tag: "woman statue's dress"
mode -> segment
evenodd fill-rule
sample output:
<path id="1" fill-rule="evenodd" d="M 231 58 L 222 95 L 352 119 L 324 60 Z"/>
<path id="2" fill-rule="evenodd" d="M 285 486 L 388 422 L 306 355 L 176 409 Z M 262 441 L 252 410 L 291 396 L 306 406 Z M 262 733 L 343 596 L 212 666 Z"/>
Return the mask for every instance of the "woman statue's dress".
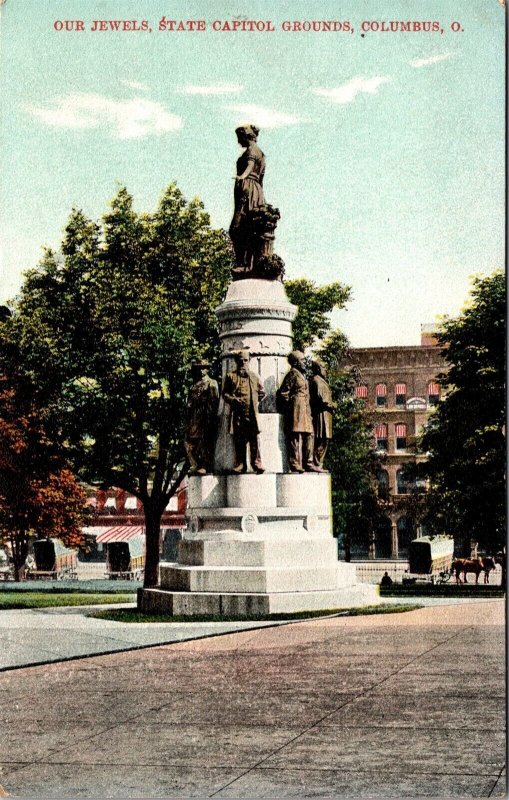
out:
<path id="1" fill-rule="evenodd" d="M 249 266 L 246 262 L 249 249 L 249 232 L 246 226 L 246 218 L 249 212 L 265 204 L 263 189 L 263 179 L 265 171 L 265 156 L 255 142 L 250 142 L 248 146 L 237 161 L 237 176 L 243 175 L 251 162 L 252 169 L 248 176 L 240 180 L 236 180 L 234 192 L 235 209 L 229 232 L 234 248 L 238 266 Z"/>

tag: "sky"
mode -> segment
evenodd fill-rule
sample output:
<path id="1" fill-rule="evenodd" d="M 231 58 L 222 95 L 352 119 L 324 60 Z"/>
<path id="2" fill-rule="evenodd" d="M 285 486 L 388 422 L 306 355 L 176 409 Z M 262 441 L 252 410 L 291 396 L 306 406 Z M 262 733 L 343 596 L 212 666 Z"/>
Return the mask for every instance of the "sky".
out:
<path id="1" fill-rule="evenodd" d="M 233 210 L 233 178 L 239 150 L 234 131 L 237 125 L 250 121 L 260 128 L 258 143 L 266 156 L 265 197 L 281 211 L 274 250 L 284 259 L 288 278 L 306 277 L 320 284 L 338 280 L 352 288 L 347 308 L 333 313 L 333 323 L 343 329 L 355 347 L 418 344 L 421 326 L 460 312 L 468 295 L 472 275 L 487 274 L 504 265 L 504 83 L 505 11 L 502 0 L 403 0 L 272 2 L 264 0 L 178 0 L 8 0 L 0 5 L 0 303 L 12 298 L 21 285 L 23 271 L 38 264 L 44 245 L 57 249 L 72 207 L 99 221 L 119 187 L 126 185 L 140 211 L 154 210 L 165 187 L 174 180 L 187 198 L 200 196 L 215 226 L 228 228 Z M 92 31 L 94 20 L 145 20 L 148 30 Z M 204 20 L 205 30 L 169 31 L 160 20 Z M 437 31 L 380 30 L 392 23 L 436 22 Z M 339 30 L 284 30 L 311 21 L 332 21 Z M 264 22 L 262 31 L 223 30 L 235 22 Z"/>

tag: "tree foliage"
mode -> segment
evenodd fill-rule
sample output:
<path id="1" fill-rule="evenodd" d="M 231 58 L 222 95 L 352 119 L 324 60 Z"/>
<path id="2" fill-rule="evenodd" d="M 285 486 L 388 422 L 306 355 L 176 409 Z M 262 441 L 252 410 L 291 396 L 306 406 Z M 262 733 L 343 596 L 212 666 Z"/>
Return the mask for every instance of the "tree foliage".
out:
<path id="1" fill-rule="evenodd" d="M 184 412 L 192 359 L 199 357 L 216 358 L 218 348 L 217 323 L 213 310 L 223 298 L 231 264 L 230 245 L 224 232 L 213 229 L 200 201 L 186 202 L 174 183 L 167 188 L 154 214 L 141 214 L 134 211 L 133 200 L 125 188 L 119 190 L 100 226 L 86 217 L 81 211 L 74 209 L 67 224 L 60 255 L 47 249 L 38 268 L 28 273 L 13 315 L 10 340 L 33 386 L 39 402 L 54 423 L 54 435 L 82 481 L 103 486 L 116 486 L 137 496 L 144 505 L 147 539 L 145 586 L 157 584 L 160 517 L 186 471 L 183 437 Z"/>
<path id="2" fill-rule="evenodd" d="M 83 541 L 81 527 L 86 495 L 63 460 L 49 433 L 44 415 L 29 398 L 26 386 L 18 385 L 16 390 L 14 382 L 3 375 L 0 381 L 0 544 L 8 543 L 12 552 L 16 581 L 23 575 L 24 565 L 28 552 L 30 537 L 45 538 L 56 537 L 71 547 L 80 545 Z"/>
<path id="3" fill-rule="evenodd" d="M 373 528 L 383 508 L 383 498 L 379 496 L 377 474 L 380 467 L 380 461 L 373 448 L 371 427 L 365 422 L 363 414 L 363 403 L 354 396 L 355 376 L 347 366 L 349 345 L 345 336 L 340 330 L 332 330 L 320 344 L 317 353 L 327 368 L 328 380 L 336 407 L 333 413 L 333 435 L 328 447 L 325 464 L 331 474 L 334 533 L 343 545 L 346 560 L 350 560 L 351 546 L 356 543 L 367 547 L 373 535 Z"/>
<path id="4" fill-rule="evenodd" d="M 301 278 L 285 281 L 285 287 L 289 300 L 298 307 L 298 312 L 293 324 L 293 340 L 294 348 L 303 351 L 310 346 L 317 340 L 321 340 L 330 332 L 331 326 L 329 315 L 335 308 L 343 308 L 349 298 L 350 288 L 337 282 L 322 286 L 318 286 L 309 279 Z"/>
<path id="5" fill-rule="evenodd" d="M 445 320 L 439 339 L 450 367 L 448 371 L 438 377 L 446 395 L 431 416 L 420 442 L 420 449 L 428 454 L 427 461 L 420 466 L 420 473 L 429 480 L 430 490 L 427 496 L 427 522 L 434 530 L 454 535 L 459 548 L 469 546 L 471 540 L 477 541 L 484 550 L 494 552 L 501 549 L 505 542 L 505 464 L 506 454 L 505 431 L 505 276 L 499 271 L 490 276 L 474 280 L 470 303 L 459 317 Z"/>
<path id="6" fill-rule="evenodd" d="M 367 546 L 373 534 L 373 527 L 381 511 L 382 502 L 378 495 L 377 472 L 379 468 L 379 460 L 373 450 L 371 430 L 364 421 L 362 403 L 353 396 L 355 377 L 350 369 L 346 368 L 349 346 L 347 338 L 340 330 L 331 328 L 330 314 L 334 308 L 343 308 L 350 297 L 350 288 L 337 282 L 318 287 L 312 280 L 302 278 L 285 282 L 285 287 L 290 301 L 298 306 L 298 313 L 293 325 L 294 348 L 304 350 L 311 347 L 327 366 L 328 378 L 336 408 L 333 414 L 333 437 L 328 447 L 325 464 L 331 475 L 334 532 L 344 547 L 346 557 L 349 561 L 351 545 L 357 543 Z"/>

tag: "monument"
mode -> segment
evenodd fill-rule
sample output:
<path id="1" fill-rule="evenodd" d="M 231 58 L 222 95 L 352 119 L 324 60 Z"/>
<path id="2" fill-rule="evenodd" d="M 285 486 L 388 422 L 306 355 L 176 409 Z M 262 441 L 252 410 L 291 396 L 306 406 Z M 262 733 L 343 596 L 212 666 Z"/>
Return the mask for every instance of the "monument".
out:
<path id="1" fill-rule="evenodd" d="M 187 529 L 179 545 L 177 562 L 161 563 L 159 587 L 139 592 L 139 607 L 143 612 L 188 615 L 248 616 L 321 610 L 378 603 L 377 587 L 357 582 L 354 565 L 337 560 L 337 543 L 332 531 L 330 475 L 323 469 L 323 457 L 331 429 L 322 424 L 318 451 L 314 447 L 313 413 L 319 406 L 310 404 L 310 387 L 304 375 L 304 355 L 292 349 L 292 323 L 298 309 L 289 302 L 283 286 L 284 262 L 273 250 L 279 211 L 266 203 L 263 186 L 266 158 L 257 143 L 259 130 L 248 124 L 236 130 L 238 142 L 245 149 L 237 162 L 234 196 L 235 209 L 229 231 L 235 256 L 231 282 L 224 301 L 216 310 L 221 345 L 222 389 L 219 404 L 213 469 L 195 457 L 188 484 Z M 197 374 L 194 394 L 190 393 L 189 405 L 204 395 Z M 210 417 L 203 432 L 204 443 L 217 425 Z M 199 453 L 204 446 L 195 440 L 188 452 Z M 320 414 L 332 411 L 331 401 L 320 407 Z"/>

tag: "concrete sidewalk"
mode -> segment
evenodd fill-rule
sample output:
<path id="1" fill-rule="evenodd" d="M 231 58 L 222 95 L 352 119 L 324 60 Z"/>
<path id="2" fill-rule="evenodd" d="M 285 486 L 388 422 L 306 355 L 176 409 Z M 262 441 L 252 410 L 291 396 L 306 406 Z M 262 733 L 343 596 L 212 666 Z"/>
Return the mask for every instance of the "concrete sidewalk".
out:
<path id="1" fill-rule="evenodd" d="M 161 644 L 183 641 L 270 625 L 275 623 L 242 621 L 236 622 L 144 623 L 120 623 L 108 620 L 95 619 L 86 615 L 103 608 L 114 610 L 121 608 L 137 608 L 134 604 L 44 608 L 40 609 L 0 610 L 0 671 L 25 666 L 62 661 L 104 653 L 119 652 Z"/>
<path id="2" fill-rule="evenodd" d="M 12 796 L 45 798 L 266 797 L 499 797 L 505 795 L 505 693 L 504 600 L 430 607 L 407 613 L 377 616 L 320 619 L 135 651 L 0 673 L 1 735 L 0 740 L 0 783 Z"/>
<path id="3" fill-rule="evenodd" d="M 123 623 L 92 618 L 86 615 L 102 608 L 137 608 L 134 604 L 69 607 L 57 607 L 37 609 L 9 610 L 0 610 L 0 671 L 20 667 L 123 651 L 156 645 L 202 638 L 232 632 L 289 623 L 273 621 L 201 622 L 177 623 Z M 382 599 L 384 604 L 414 603 L 428 605 L 474 602 L 468 599 L 454 598 L 389 598 Z"/>

